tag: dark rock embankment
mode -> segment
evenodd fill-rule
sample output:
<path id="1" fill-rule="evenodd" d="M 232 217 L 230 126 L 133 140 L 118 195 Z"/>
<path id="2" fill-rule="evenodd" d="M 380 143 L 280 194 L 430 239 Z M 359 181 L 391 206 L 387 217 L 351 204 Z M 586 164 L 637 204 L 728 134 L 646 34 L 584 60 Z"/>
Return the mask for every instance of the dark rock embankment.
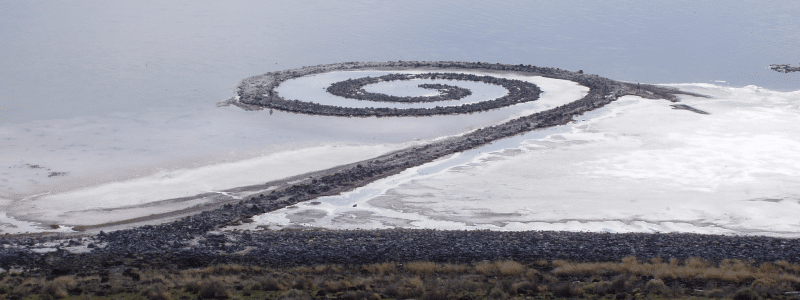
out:
<path id="1" fill-rule="evenodd" d="M 325 230 L 292 230 L 249 232 L 207 232 L 188 239 L 180 232 L 172 236 L 163 231 L 154 235 L 153 228 L 141 228 L 99 236 L 109 244 L 90 253 L 78 254 L 61 251 L 35 255 L 29 251 L 4 249 L 0 252 L 0 266 L 7 269 L 14 266 L 49 275 L 95 273 L 110 267 L 131 268 L 196 268 L 216 264 L 239 264 L 272 267 L 324 264 L 364 264 L 389 261 L 402 262 L 425 260 L 439 262 L 464 263 L 486 260 L 509 259 L 524 263 L 560 259 L 578 261 L 618 261 L 624 257 L 635 256 L 644 259 L 659 257 L 663 259 L 701 257 L 711 261 L 738 259 L 759 262 L 770 262 L 785 260 L 795 263 L 800 262 L 800 240 L 763 237 L 738 237 L 686 234 L 648 234 L 630 233 L 624 234 L 557 232 L 520 232 L 401 230 L 331 231 Z"/>
<path id="2" fill-rule="evenodd" d="M 674 94 L 689 94 L 676 89 L 646 85 L 634 85 L 615 81 L 595 75 L 552 68 L 527 65 L 514 65 L 462 62 L 399 61 L 397 62 L 356 62 L 322 65 L 273 72 L 247 78 L 238 86 L 239 102 L 250 105 L 256 105 L 288 112 L 318 115 L 353 117 L 384 117 L 427 116 L 470 113 L 490 110 L 510 105 L 537 100 L 540 91 L 534 84 L 535 90 L 526 87 L 532 84 L 517 80 L 511 80 L 490 76 L 481 76 L 450 72 L 455 71 L 511 72 L 531 76 L 540 76 L 573 81 L 590 88 L 590 94 L 612 100 L 624 95 L 637 95 L 647 98 L 678 101 Z M 358 70 L 365 69 L 390 70 L 447 70 L 449 74 L 433 73 L 426 74 L 438 78 L 477 81 L 501 85 L 509 90 L 509 94 L 500 98 L 477 103 L 443 107 L 399 109 L 393 108 L 355 108 L 326 105 L 298 100 L 284 99 L 275 89 L 283 82 L 294 78 L 335 71 Z M 365 92 L 360 87 L 367 84 L 383 81 L 382 77 L 365 77 L 365 78 L 335 83 L 328 88 L 328 92 L 339 93 L 343 96 L 362 100 L 391 101 L 402 101 L 396 97 L 379 94 L 359 95 Z M 398 78 L 384 80 L 405 80 L 399 77 L 420 75 L 396 74 L 385 75 Z"/>
<path id="3" fill-rule="evenodd" d="M 402 150 L 372 159 L 331 169 L 311 179 L 201 213 L 172 222 L 104 233 L 88 237 L 93 241 L 88 253 L 78 254 L 62 251 L 41 254 L 32 251 L 38 243 L 62 237 L 7 236 L 0 239 L 0 267 L 7 269 L 15 266 L 47 273 L 74 273 L 89 269 L 115 266 L 172 265 L 182 267 L 193 267 L 218 263 L 277 265 L 328 263 L 363 263 L 391 260 L 468 261 L 507 258 L 518 260 L 543 259 L 607 260 L 632 255 L 642 256 L 683 257 L 697 256 L 709 259 L 737 258 L 767 261 L 782 259 L 797 261 L 797 240 L 751 237 L 739 238 L 715 236 L 679 235 L 604 234 L 545 232 L 486 232 L 406 230 L 378 231 L 269 231 L 219 234 L 214 232 L 225 226 L 247 221 L 250 217 L 322 196 L 349 191 L 379 179 L 451 154 L 474 148 L 499 139 L 530 131 L 569 123 L 576 116 L 607 104 L 624 95 L 636 94 L 649 98 L 676 101 L 679 90 L 646 85 L 638 86 L 591 75 L 557 69 L 493 64 L 444 62 L 394 62 L 388 63 L 352 63 L 321 66 L 273 73 L 269 76 L 247 78 L 239 89 L 242 102 L 260 98 L 288 77 L 346 68 L 468 68 L 520 72 L 575 81 L 591 89 L 586 96 L 569 104 L 447 139 Z"/>

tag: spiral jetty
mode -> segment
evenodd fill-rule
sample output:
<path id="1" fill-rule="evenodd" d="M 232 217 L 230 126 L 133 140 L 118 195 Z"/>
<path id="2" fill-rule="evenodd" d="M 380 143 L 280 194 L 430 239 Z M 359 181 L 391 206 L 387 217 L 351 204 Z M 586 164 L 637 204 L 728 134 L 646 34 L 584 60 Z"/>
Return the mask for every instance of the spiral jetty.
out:
<path id="1" fill-rule="evenodd" d="M 69 274 L 102 274 L 106 269 L 125 270 L 144 268 L 193 268 L 224 263 L 234 263 L 275 267 L 320 264 L 356 264 L 392 261 L 474 262 L 483 260 L 512 259 L 521 262 L 540 260 L 567 259 L 579 261 L 613 261 L 628 256 L 674 258 L 701 257 L 708 260 L 739 259 L 758 261 L 800 261 L 800 240 L 750 236 L 740 237 L 688 234 L 592 233 L 527 231 L 521 232 L 410 230 L 405 229 L 341 231 L 334 230 L 220 231 L 223 227 L 251 221 L 251 217 L 319 197 L 350 191 L 374 181 L 451 154 L 478 147 L 496 140 L 531 131 L 570 123 L 574 117 L 612 102 L 624 95 L 635 95 L 651 99 L 661 99 L 677 102 L 676 94 L 690 94 L 672 88 L 625 83 L 590 74 L 537 66 L 458 62 L 399 61 L 395 62 L 356 62 L 322 65 L 268 73 L 244 79 L 237 89 L 241 105 L 262 107 L 298 113 L 366 117 L 417 116 L 415 111 L 395 112 L 371 109 L 324 107 L 300 101 L 282 99 L 274 90 L 281 82 L 292 78 L 340 70 L 429 70 L 433 72 L 488 71 L 501 76 L 505 73 L 532 75 L 574 81 L 590 89 L 587 95 L 571 103 L 458 136 L 404 149 L 375 158 L 297 177 L 302 178 L 266 194 L 254 195 L 167 223 L 106 232 L 99 230 L 111 228 L 109 224 L 74 228 L 79 233 L 71 234 L 6 235 L 0 238 L 0 268 L 22 270 L 51 277 Z M 44 242 L 57 243 L 56 251 L 43 253 L 36 251 Z M 74 253 L 65 249 L 83 246 L 87 252 Z"/>

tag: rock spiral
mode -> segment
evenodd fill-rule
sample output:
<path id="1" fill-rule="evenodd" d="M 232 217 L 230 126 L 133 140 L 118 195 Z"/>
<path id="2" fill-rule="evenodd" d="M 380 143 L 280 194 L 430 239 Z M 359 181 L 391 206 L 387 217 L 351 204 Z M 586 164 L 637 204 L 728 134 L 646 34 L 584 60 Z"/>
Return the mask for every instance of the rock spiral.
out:
<path id="1" fill-rule="evenodd" d="M 587 95 L 571 103 L 450 138 L 401 150 L 368 160 L 321 171 L 279 187 L 266 194 L 255 195 L 167 223 L 113 231 L 84 237 L 104 246 L 89 246 L 90 253 L 76 254 L 61 250 L 45 253 L 34 251 L 36 246 L 65 238 L 58 236 L 0 236 L 0 268 L 7 269 L 17 267 L 55 275 L 78 274 L 88 267 L 103 268 L 114 266 L 143 267 L 144 263 L 196 267 L 219 263 L 251 263 L 259 261 L 265 265 L 292 265 L 314 263 L 356 263 L 378 262 L 393 259 L 404 261 L 421 260 L 470 262 L 481 260 L 512 258 L 522 261 L 559 258 L 591 261 L 613 259 L 628 255 L 672 257 L 704 256 L 712 259 L 739 258 L 770 261 L 778 259 L 797 260 L 797 241 L 774 238 L 736 238 L 687 235 L 607 234 L 540 232 L 457 232 L 414 230 L 384 231 L 304 231 L 219 233 L 220 228 L 247 220 L 254 216 L 322 196 L 343 193 L 414 166 L 418 166 L 445 156 L 528 131 L 566 124 L 576 116 L 607 104 L 624 95 L 636 95 L 647 98 L 675 100 L 679 90 L 647 85 L 638 86 L 584 73 L 534 66 L 455 62 L 398 62 L 377 63 L 341 63 L 274 72 L 244 79 L 237 91 L 240 103 L 297 113 L 339 116 L 419 116 L 479 111 L 538 99 L 540 91 L 535 85 L 494 76 L 467 75 L 458 71 L 488 71 L 498 74 L 508 72 L 574 81 L 591 89 Z M 390 74 L 399 78 L 448 78 L 486 82 L 505 87 L 510 93 L 500 98 L 473 104 L 430 108 L 392 109 L 339 107 L 283 98 L 275 90 L 282 82 L 294 78 L 333 71 L 362 69 L 400 71 L 409 70 L 429 70 L 433 72 L 419 75 Z M 437 98 L 415 100 L 442 101 L 461 96 L 465 91 L 446 85 L 426 86 L 443 92 Z M 361 79 L 341 84 L 343 92 L 358 90 Z M 114 224 L 76 229 L 93 230 L 113 228 Z M 762 245 L 754 251 L 752 245 Z"/>

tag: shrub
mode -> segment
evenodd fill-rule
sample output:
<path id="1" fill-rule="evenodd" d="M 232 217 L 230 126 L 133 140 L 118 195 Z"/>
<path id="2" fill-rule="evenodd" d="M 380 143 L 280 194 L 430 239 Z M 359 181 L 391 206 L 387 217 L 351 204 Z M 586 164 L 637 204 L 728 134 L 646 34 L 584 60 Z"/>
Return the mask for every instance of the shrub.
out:
<path id="1" fill-rule="evenodd" d="M 577 284 L 566 284 L 566 283 L 557 286 L 554 290 L 553 293 L 554 296 L 562 298 L 566 298 L 582 296 L 584 293 L 583 289 Z"/>
<path id="2" fill-rule="evenodd" d="M 525 273 L 525 277 L 529 279 L 530 280 L 534 280 L 538 282 L 538 280 L 542 277 L 536 269 L 528 269 Z"/>
<path id="3" fill-rule="evenodd" d="M 506 293 L 511 293 L 512 288 L 514 284 L 514 282 L 508 279 L 502 279 L 504 280 L 500 280 L 495 286 L 497 288 Z"/>
<path id="4" fill-rule="evenodd" d="M 350 289 L 354 285 L 350 282 L 345 280 L 337 280 L 335 281 L 327 281 L 323 284 L 324 286 L 324 290 L 328 292 L 334 293 Z"/>
<path id="5" fill-rule="evenodd" d="M 423 293 L 424 292 L 422 289 L 406 288 L 403 288 L 399 289 L 398 297 L 397 298 L 405 299 L 412 298 L 416 298 L 420 297 Z"/>
<path id="6" fill-rule="evenodd" d="M 752 290 L 748 288 L 744 288 L 740 290 L 733 296 L 733 300 L 755 300 L 759 299 L 759 296 Z"/>
<path id="7" fill-rule="evenodd" d="M 293 289 L 282 293 L 278 298 L 279 299 L 285 299 L 290 300 L 288 299 L 297 300 L 311 300 L 312 298 L 307 292 L 294 289 Z"/>
<path id="8" fill-rule="evenodd" d="M 787 272 L 800 273 L 800 265 L 796 265 L 789 262 L 785 260 L 781 260 L 776 262 L 775 261 L 775 265 L 780 267 L 782 268 Z"/>
<path id="9" fill-rule="evenodd" d="M 684 261 L 684 265 L 690 268 L 695 269 L 706 269 L 712 266 L 711 265 L 710 263 L 701 259 L 697 257 L 690 257 Z"/>
<path id="10" fill-rule="evenodd" d="M 394 272 L 396 269 L 396 263 L 386 262 L 384 263 L 380 263 L 372 264 L 364 266 L 364 270 L 368 272 L 368 273 L 384 275 L 384 274 L 388 274 Z"/>
<path id="11" fill-rule="evenodd" d="M 612 280 L 611 285 L 611 289 L 615 292 L 617 293 L 626 292 L 632 288 L 632 284 L 631 282 L 627 280 L 627 276 L 625 275 L 618 275 Z"/>
<path id="12" fill-rule="evenodd" d="M 767 278 L 759 278 L 752 283 L 750 288 L 758 294 L 777 294 L 780 292 L 777 290 L 778 284 L 774 280 Z"/>
<path id="13" fill-rule="evenodd" d="M 542 281 L 545 283 L 551 284 L 559 282 L 559 278 L 550 274 L 544 274 L 541 281 Z"/>
<path id="14" fill-rule="evenodd" d="M 508 260 L 503 261 L 499 261 L 495 263 L 500 274 L 503 275 L 517 275 L 521 274 L 526 271 L 526 267 L 523 265 L 514 261 Z"/>
<path id="15" fill-rule="evenodd" d="M 73 288 L 76 284 L 73 276 L 62 276 L 55 279 L 45 284 L 43 292 L 46 294 L 58 299 L 63 298 L 68 296 L 67 290 Z"/>
<path id="16" fill-rule="evenodd" d="M 422 275 L 434 273 L 438 268 L 437 264 L 433 262 L 425 261 L 419 261 L 417 262 L 409 262 L 404 265 L 404 269 L 408 272 L 416 274 L 422 274 Z"/>
<path id="17" fill-rule="evenodd" d="M 441 266 L 441 271 L 442 273 L 451 274 L 461 273 L 465 273 L 471 268 L 467 265 L 461 264 L 454 264 L 446 263 Z"/>
<path id="18" fill-rule="evenodd" d="M 398 297 L 401 293 L 400 288 L 394 285 L 390 285 L 386 287 L 385 287 L 383 291 L 383 294 L 390 298 L 400 298 Z"/>
<path id="19" fill-rule="evenodd" d="M 664 283 L 662 280 L 658 279 L 653 279 L 649 281 L 648 281 L 645 287 L 646 290 L 651 293 L 660 294 L 667 294 L 670 290 Z"/>
<path id="20" fill-rule="evenodd" d="M 289 271 L 292 273 L 303 274 L 309 274 L 314 272 L 315 271 L 314 268 L 306 266 L 301 266 L 293 268 Z"/>
<path id="21" fill-rule="evenodd" d="M 423 281 L 418 277 L 413 277 L 411 278 L 404 279 L 402 285 L 404 287 L 415 289 L 421 289 L 425 286 L 424 285 Z"/>
<path id="22" fill-rule="evenodd" d="M 303 290 L 304 289 L 314 289 L 316 288 L 315 284 L 311 278 L 307 277 L 299 277 L 301 278 L 297 278 L 293 283 L 292 281 L 292 288 L 297 289 Z"/>
<path id="23" fill-rule="evenodd" d="M 196 281 L 192 281 L 184 285 L 184 291 L 188 292 L 189 293 L 199 293 L 202 287 L 200 282 Z"/>
<path id="24" fill-rule="evenodd" d="M 611 293 L 613 293 L 613 287 L 611 283 L 607 281 L 598 281 L 600 282 L 596 282 L 586 285 L 584 288 L 585 292 L 592 294 L 603 295 Z"/>
<path id="25" fill-rule="evenodd" d="M 53 282 L 47 282 L 49 283 L 45 284 L 43 292 L 48 295 L 53 297 L 54 298 L 58 299 L 63 298 L 68 296 L 68 294 L 64 288 Z"/>
<path id="26" fill-rule="evenodd" d="M 398 289 L 398 298 L 415 298 L 421 296 L 424 291 L 424 284 L 422 280 L 418 277 L 413 277 L 411 278 L 407 278 L 402 281 L 401 288 Z"/>
<path id="27" fill-rule="evenodd" d="M 332 264 L 330 265 L 319 265 L 314 267 L 313 269 L 314 273 L 319 274 L 339 274 L 343 272 L 344 272 L 344 268 L 340 265 Z"/>
<path id="28" fill-rule="evenodd" d="M 230 298 L 232 295 L 228 288 L 224 282 L 218 279 L 212 279 L 202 282 L 202 287 L 200 291 L 200 295 L 202 298 L 225 299 Z"/>
<path id="29" fill-rule="evenodd" d="M 490 275 L 494 275 L 496 271 L 496 265 L 491 262 L 487 261 L 482 261 L 475 264 L 475 268 L 477 272 L 487 276 Z"/>
<path id="30" fill-rule="evenodd" d="M 338 299 L 347 300 L 363 300 L 361 299 L 379 300 L 381 296 L 375 293 L 364 291 L 350 291 L 340 295 Z"/>
<path id="31" fill-rule="evenodd" d="M 274 277 L 270 276 L 262 281 L 259 284 L 261 288 L 262 289 L 266 291 L 283 291 L 287 289 L 287 284 L 281 280 L 278 279 Z"/>
<path id="32" fill-rule="evenodd" d="M 161 285 L 162 284 L 158 284 L 150 287 L 146 289 L 143 293 L 148 299 L 153 300 L 171 300 L 171 295 L 165 286 Z"/>
<path id="33" fill-rule="evenodd" d="M 497 288 L 493 288 L 487 295 L 486 299 L 508 299 L 509 295 L 501 290 Z"/>
<path id="34" fill-rule="evenodd" d="M 516 295 L 521 293 L 526 294 L 534 294 L 538 292 L 537 284 L 534 282 L 526 281 L 528 282 L 521 282 L 512 284 L 511 288 L 509 289 L 509 293 L 512 295 Z"/>

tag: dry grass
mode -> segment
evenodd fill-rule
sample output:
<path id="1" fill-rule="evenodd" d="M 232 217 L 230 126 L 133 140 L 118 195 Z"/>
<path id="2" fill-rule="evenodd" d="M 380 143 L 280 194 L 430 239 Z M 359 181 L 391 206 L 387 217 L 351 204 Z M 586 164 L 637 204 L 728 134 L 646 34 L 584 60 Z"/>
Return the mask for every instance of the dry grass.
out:
<path id="1" fill-rule="evenodd" d="M 306 300 L 311 300 L 312 298 L 309 294 L 308 292 L 301 290 L 294 289 L 283 292 L 277 299 L 287 299 Z"/>
<path id="2" fill-rule="evenodd" d="M 646 290 L 651 293 L 658 294 L 666 294 L 670 292 L 670 290 L 664 283 L 661 279 L 653 279 L 649 281 L 648 281 L 645 287 Z"/>
<path id="3" fill-rule="evenodd" d="M 557 286 L 553 291 L 553 296 L 561 298 L 571 298 L 576 297 L 583 296 L 585 292 L 582 287 L 582 286 L 576 283 L 564 283 Z"/>
<path id="4" fill-rule="evenodd" d="M 766 263 L 757 266 L 752 262 L 737 260 L 725 260 L 717 264 L 696 258 L 690 258 L 683 261 L 672 259 L 668 263 L 658 259 L 654 259 L 647 262 L 642 262 L 633 257 L 626 257 L 620 262 L 584 263 L 575 263 L 559 260 L 553 262 L 555 269 L 551 272 L 557 276 L 584 276 L 618 274 L 623 273 L 638 276 L 649 276 L 660 279 L 714 280 L 733 283 L 751 282 L 758 279 L 771 279 L 779 282 L 800 283 L 800 277 L 798 273 L 800 266 L 794 265 L 784 261 L 776 264 Z"/>
<path id="5" fill-rule="evenodd" d="M 330 265 L 322 265 L 314 266 L 313 271 L 317 274 L 332 274 L 330 273 L 337 274 L 341 273 L 344 271 L 344 267 L 340 265 L 334 264 Z"/>
<path id="6" fill-rule="evenodd" d="M 431 274 L 435 272 L 441 268 L 437 263 L 425 261 L 418 261 L 416 262 L 410 262 L 403 265 L 404 270 L 411 273 L 424 275 Z"/>
<path id="7" fill-rule="evenodd" d="M 463 264 L 454 264 L 446 263 L 441 265 L 440 271 L 443 273 L 448 274 L 457 274 L 466 273 L 471 269 L 470 266 Z"/>
<path id="8" fill-rule="evenodd" d="M 200 273 L 210 275 L 240 274 L 244 273 L 249 274 L 258 274 L 266 271 L 262 268 L 257 266 L 244 266 L 236 264 L 230 265 L 215 265 L 204 268 L 199 271 Z"/>
<path id="9" fill-rule="evenodd" d="M 496 271 L 494 263 L 489 261 L 482 261 L 474 264 L 474 267 L 477 272 L 484 275 L 494 275 L 495 271 Z"/>
<path id="10" fill-rule="evenodd" d="M 486 261 L 479 262 L 474 265 L 476 272 L 489 276 L 490 275 L 499 275 L 504 276 L 515 275 L 519 275 L 527 271 L 527 267 L 521 264 L 514 261 L 506 260 L 501 261 L 492 261 L 494 262 Z"/>
<path id="11" fill-rule="evenodd" d="M 222 279 L 218 278 L 211 278 L 201 283 L 201 288 L 199 294 L 202 298 L 209 299 L 227 299 L 232 297 L 232 293 L 229 289 L 228 283 Z"/>
<path id="12" fill-rule="evenodd" d="M 44 284 L 43 293 L 51 296 L 57 299 L 64 298 L 68 296 L 67 289 L 74 287 L 75 283 L 74 276 L 62 276 L 55 279 Z"/>
<path id="13" fill-rule="evenodd" d="M 644 261 L 629 257 L 616 262 L 582 263 L 556 260 L 552 262 L 542 261 L 526 264 L 508 260 L 477 262 L 473 264 L 457 264 L 420 261 L 403 263 L 389 262 L 361 265 L 322 265 L 275 269 L 238 265 L 217 265 L 199 269 L 152 269 L 130 270 L 126 268 L 116 269 L 104 276 L 63 276 L 51 280 L 23 274 L 0 274 L 0 299 L 56 299 L 91 298 L 98 295 L 107 298 L 131 298 L 159 300 L 174 299 L 317 299 L 321 298 L 362 299 L 394 298 L 399 299 L 498 299 L 550 297 L 572 298 L 579 297 L 610 299 L 623 294 L 628 297 L 664 299 L 690 297 L 755 299 L 750 296 L 780 298 L 800 287 L 800 266 L 785 261 L 757 264 L 748 261 L 732 260 L 712 262 L 694 258 L 683 260 L 672 259 L 667 261 L 657 258 Z M 32 298 L 27 295 L 41 295 Z"/>
<path id="14" fill-rule="evenodd" d="M 364 268 L 365 271 L 372 274 L 384 275 L 386 274 L 393 273 L 396 271 L 397 265 L 394 263 L 388 262 L 384 262 L 386 263 L 380 263 L 365 265 Z"/>
<path id="15" fill-rule="evenodd" d="M 508 260 L 501 261 L 495 262 L 498 271 L 500 275 L 507 276 L 511 275 L 512 276 L 520 275 L 527 270 L 527 267 L 517 262 Z"/>
<path id="16" fill-rule="evenodd" d="M 277 278 L 273 276 L 267 277 L 262 279 L 259 284 L 260 288 L 266 291 L 283 291 L 288 289 L 288 283 L 284 280 Z"/>
<path id="17" fill-rule="evenodd" d="M 348 280 L 328 280 L 330 281 L 326 281 L 322 286 L 322 289 L 330 293 L 335 293 L 348 290 L 354 287 L 354 286 L 352 282 Z"/>
<path id="18" fill-rule="evenodd" d="M 150 287 L 145 290 L 143 294 L 150 300 L 168 300 L 172 299 L 171 293 L 168 288 L 161 284 L 157 284 Z"/>

